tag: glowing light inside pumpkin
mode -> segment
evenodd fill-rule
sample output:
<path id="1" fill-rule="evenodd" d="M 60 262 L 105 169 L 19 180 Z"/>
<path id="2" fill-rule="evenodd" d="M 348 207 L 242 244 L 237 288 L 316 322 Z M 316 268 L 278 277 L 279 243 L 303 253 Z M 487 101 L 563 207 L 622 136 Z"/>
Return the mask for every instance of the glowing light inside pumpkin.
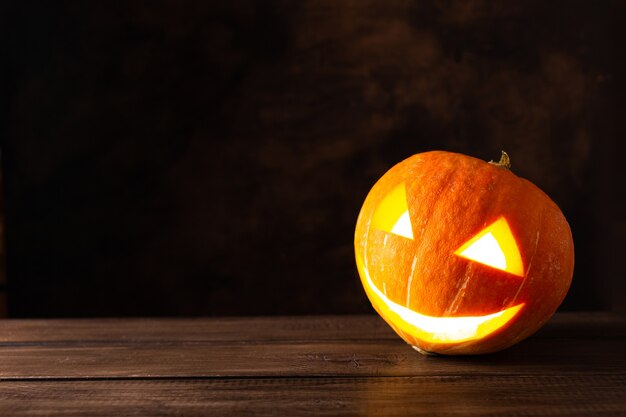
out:
<path id="1" fill-rule="evenodd" d="M 523 264 L 521 258 L 519 250 L 510 228 L 505 218 L 501 217 L 496 221 L 476 235 L 457 250 L 455 254 L 461 257 L 522 277 L 524 276 Z"/>
<path id="2" fill-rule="evenodd" d="M 483 338 L 501 328 L 518 314 L 524 303 L 519 304 L 492 314 L 481 316 L 449 317 L 436 317 L 420 314 L 387 298 L 374 284 L 362 259 L 357 255 L 357 266 L 364 280 L 364 286 L 371 299 L 380 310 L 383 316 L 390 320 L 402 331 L 427 343 L 458 343 Z"/>
<path id="3" fill-rule="evenodd" d="M 505 256 L 497 241 L 491 232 L 489 232 L 466 249 L 460 253 L 461 256 L 502 270 L 506 270 L 507 265 Z"/>
<path id="4" fill-rule="evenodd" d="M 411 224 L 408 209 L 400 217 L 393 227 L 390 232 L 397 235 L 403 236 L 408 238 L 413 239 L 412 227 Z"/>
<path id="5" fill-rule="evenodd" d="M 413 238 L 412 226 L 408 209 L 406 194 L 405 184 L 403 183 L 398 186 L 380 202 L 372 217 L 371 222 L 372 226 L 380 230 L 388 232 L 411 239 Z"/>

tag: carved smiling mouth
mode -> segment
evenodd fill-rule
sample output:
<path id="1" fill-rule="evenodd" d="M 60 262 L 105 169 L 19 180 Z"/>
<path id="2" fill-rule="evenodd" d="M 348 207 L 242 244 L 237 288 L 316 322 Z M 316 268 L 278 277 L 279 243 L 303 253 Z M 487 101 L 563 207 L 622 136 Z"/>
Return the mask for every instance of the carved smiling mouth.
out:
<path id="1" fill-rule="evenodd" d="M 480 316 L 452 317 L 436 317 L 424 315 L 396 303 L 387 298 L 376 286 L 370 276 L 368 270 L 360 256 L 357 255 L 356 262 L 364 285 L 370 299 L 381 312 L 383 317 L 390 319 L 400 330 L 417 338 L 427 343 L 458 343 L 483 338 L 501 328 L 519 313 L 525 304 L 521 303 L 503 310 L 491 314 Z"/>

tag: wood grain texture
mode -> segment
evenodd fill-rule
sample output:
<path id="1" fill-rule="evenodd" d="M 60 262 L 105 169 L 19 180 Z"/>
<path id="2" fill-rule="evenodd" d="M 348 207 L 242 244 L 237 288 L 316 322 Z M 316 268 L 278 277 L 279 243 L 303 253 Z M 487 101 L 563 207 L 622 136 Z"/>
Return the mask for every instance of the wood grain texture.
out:
<path id="1" fill-rule="evenodd" d="M 626 415 L 626 317 L 607 313 L 557 314 L 540 332 L 520 344 L 497 354 L 472 357 L 427 357 L 417 354 L 388 328 L 378 316 L 343 316 L 203 319 L 9 320 L 0 322 L 0 416 L 157 415 L 165 416 L 234 415 L 377 415 L 531 415 Z"/>
<path id="2" fill-rule="evenodd" d="M 538 339 L 525 342 L 507 351 L 486 357 L 452 357 L 432 358 L 421 356 L 400 340 L 387 342 L 283 343 L 183 343 L 117 344 L 65 344 L 34 346 L 5 346 L 0 351 L 0 379 L 45 378 L 151 377 L 167 377 L 181 375 L 200 377 L 213 377 L 230 376 L 245 377 L 274 376 L 278 377 L 299 376 L 382 376 L 515 374 L 521 372 L 525 375 L 578 374 L 582 372 L 609 373 L 626 368 L 626 339 L 615 340 L 599 347 L 597 341 L 559 340 L 545 340 Z"/>
<path id="3" fill-rule="evenodd" d="M 88 412 L 92 416 L 127 416 L 148 415 L 171 416 L 203 416 L 208 415 L 231 416 L 306 416 L 311 415 L 358 416 L 440 416 L 545 415 L 569 417 L 579 415 L 613 416 L 626 414 L 626 375 L 611 376 L 575 377 L 551 376 L 529 378 L 521 376 L 485 376 L 376 378 L 361 378 L 355 379 L 333 378 L 190 380 L 54 381 L 0 382 L 0 415 L 27 416 L 50 415 L 81 416 Z"/>
<path id="4" fill-rule="evenodd" d="M 201 318 L 172 318 L 150 319 L 133 318 L 115 319 L 18 319 L 0 321 L 0 342 L 5 346 L 11 343 L 88 342 L 116 343 L 177 341 L 202 342 L 287 341 L 291 343 L 298 341 L 320 341 L 399 340 L 397 336 L 385 322 L 376 315 L 351 315 L 347 316 L 312 316 Z M 594 339 L 599 337 L 626 338 L 626 315 L 598 312 L 563 312 L 555 315 L 533 338 L 561 338 Z"/>
<path id="5" fill-rule="evenodd" d="M 626 367 L 626 341 L 620 340 L 598 349 L 597 343 L 575 343 L 571 341 L 535 343 L 528 342 L 506 352 L 485 358 L 465 357 L 430 358 L 421 356 L 401 341 L 389 343 L 339 343 L 235 345 L 193 344 L 155 344 L 151 346 L 125 345 L 44 346 L 40 347 L 20 346 L 3 348 L 0 357 L 0 379 L 56 378 L 147 377 L 170 377 L 180 375 L 199 377 L 235 376 L 239 377 L 346 376 L 474 375 L 513 374 L 521 372 L 525 375 L 578 374 L 585 372 L 596 374 L 607 374 Z"/>
<path id="6" fill-rule="evenodd" d="M 429 358 L 418 354 L 390 331 L 378 316 L 351 317 L 173 320 L 108 320 L 10 321 L 0 324 L 3 342 L 0 346 L 0 379 L 55 378 L 164 377 L 178 376 L 209 377 L 235 376 L 239 377 L 340 376 L 490 375 L 517 374 L 522 367 L 525 375 L 575 374 L 592 370 L 594 374 L 611 372 L 626 368 L 626 322 L 601 315 L 581 317 L 579 325 L 573 321 L 580 315 L 571 314 L 558 317 L 538 335 L 508 350 L 484 357 L 451 357 Z M 602 335 L 608 341 L 598 350 L 597 337 Z M 587 328 L 595 330 L 588 334 Z"/>
<path id="7" fill-rule="evenodd" d="M 99 341 L 115 343 L 126 342 L 176 341 L 201 342 L 287 341 L 291 342 L 315 340 L 319 341 L 356 340 L 394 340 L 398 337 L 378 316 L 364 315 L 360 316 L 291 316 L 287 317 L 209 318 L 121 319 L 13 320 L 0 322 L 0 342 L 26 343 L 45 342 L 95 342 Z"/>

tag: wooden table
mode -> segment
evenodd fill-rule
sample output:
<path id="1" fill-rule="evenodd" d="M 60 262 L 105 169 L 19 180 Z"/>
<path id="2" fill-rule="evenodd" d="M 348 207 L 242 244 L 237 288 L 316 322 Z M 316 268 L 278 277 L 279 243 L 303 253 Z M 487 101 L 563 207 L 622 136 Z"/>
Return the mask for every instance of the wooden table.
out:
<path id="1" fill-rule="evenodd" d="M 128 416 L 132 415 L 221 416 L 269 415 L 276 416 L 323 415 L 473 415 L 477 416 L 498 415 L 626 415 L 626 317 L 605 313 L 557 314 L 538 334 L 505 352 L 479 357 L 426 357 L 417 353 L 396 336 L 378 316 L 333 316 L 268 318 L 156 319 L 10 320 L 0 321 L 0 416 L 60 415 L 65 416 Z"/>

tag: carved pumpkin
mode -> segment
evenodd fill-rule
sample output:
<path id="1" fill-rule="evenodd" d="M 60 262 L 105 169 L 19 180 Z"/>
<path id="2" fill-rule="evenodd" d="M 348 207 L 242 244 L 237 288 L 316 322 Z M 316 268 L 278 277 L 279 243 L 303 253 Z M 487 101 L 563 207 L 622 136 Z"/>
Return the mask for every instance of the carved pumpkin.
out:
<path id="1" fill-rule="evenodd" d="M 574 267 L 574 246 L 568 223 L 557 205 L 543 192 L 530 182 L 515 175 L 509 170 L 508 157 L 504 152 L 500 163 L 489 163 L 464 155 L 439 151 L 416 154 L 394 166 L 371 189 L 361 209 L 355 230 L 355 251 L 357 266 L 366 293 L 377 312 L 404 340 L 422 353 L 459 354 L 476 354 L 498 351 L 519 342 L 540 328 L 553 314 L 564 298 L 570 285 Z"/>

